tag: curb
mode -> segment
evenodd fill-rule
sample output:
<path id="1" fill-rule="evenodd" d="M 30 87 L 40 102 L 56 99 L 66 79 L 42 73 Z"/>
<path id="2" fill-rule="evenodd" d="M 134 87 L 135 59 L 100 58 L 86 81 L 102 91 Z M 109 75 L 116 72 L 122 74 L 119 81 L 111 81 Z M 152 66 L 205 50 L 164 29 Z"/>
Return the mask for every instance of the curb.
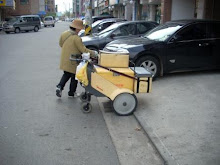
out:
<path id="1" fill-rule="evenodd" d="M 152 126 L 151 128 L 150 125 L 142 118 L 137 116 L 135 112 L 134 111 L 134 116 L 137 121 L 143 129 L 151 141 L 151 142 L 157 150 L 158 151 L 160 155 L 163 159 L 165 163 L 163 164 L 168 165 L 181 165 L 178 163 L 177 162 L 173 156 L 166 147 L 165 144 L 164 144 L 153 130 Z"/>
<path id="2" fill-rule="evenodd" d="M 139 123 L 139 122 L 134 115 L 126 116 L 118 116 L 110 110 L 110 108 L 106 106 L 104 108 L 104 105 L 105 99 L 99 98 L 97 98 L 98 103 L 102 114 L 104 119 L 113 143 L 116 149 L 119 161 L 121 165 L 130 165 L 137 164 L 141 165 L 150 164 L 160 165 L 165 164 L 165 162 L 163 158 L 155 146 L 149 138 L 144 129 Z"/>

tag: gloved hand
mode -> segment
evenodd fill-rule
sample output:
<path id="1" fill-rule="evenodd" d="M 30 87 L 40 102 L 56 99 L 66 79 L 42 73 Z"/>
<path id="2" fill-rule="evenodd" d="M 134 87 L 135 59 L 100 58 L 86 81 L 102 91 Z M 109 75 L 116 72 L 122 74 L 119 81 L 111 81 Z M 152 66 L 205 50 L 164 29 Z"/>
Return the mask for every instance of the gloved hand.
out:
<path id="1" fill-rule="evenodd" d="M 98 56 L 98 52 L 96 51 L 94 51 L 94 57 L 97 58 Z"/>

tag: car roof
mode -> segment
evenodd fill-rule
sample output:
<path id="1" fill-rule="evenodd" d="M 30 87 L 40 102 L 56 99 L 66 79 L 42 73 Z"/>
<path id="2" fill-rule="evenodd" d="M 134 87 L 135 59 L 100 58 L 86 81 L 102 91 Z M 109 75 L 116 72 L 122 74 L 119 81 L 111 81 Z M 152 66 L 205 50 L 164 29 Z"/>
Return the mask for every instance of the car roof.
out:
<path id="1" fill-rule="evenodd" d="M 136 21 L 128 21 L 116 22 L 115 24 L 121 25 L 133 23 L 150 23 L 157 24 L 159 23 L 152 21 L 148 21 L 138 20 Z"/>
<path id="2" fill-rule="evenodd" d="M 15 16 L 18 17 L 39 17 L 39 15 L 21 15 L 19 16 Z"/>
<path id="3" fill-rule="evenodd" d="M 120 21 L 127 21 L 127 20 L 120 18 L 106 18 L 108 19 L 97 20 L 101 22 L 100 23 L 106 22 L 117 21 L 115 22 Z"/>
<path id="4" fill-rule="evenodd" d="M 111 15 L 102 15 L 98 16 L 92 16 L 92 18 L 99 18 L 108 17 L 106 18 L 112 17 L 113 19 L 113 16 Z"/>
<path id="5" fill-rule="evenodd" d="M 188 24 L 202 22 L 220 22 L 220 21 L 216 20 L 201 19 L 184 19 L 182 20 L 174 20 L 166 22 L 165 24 L 175 23 L 184 24 L 182 25 Z"/>

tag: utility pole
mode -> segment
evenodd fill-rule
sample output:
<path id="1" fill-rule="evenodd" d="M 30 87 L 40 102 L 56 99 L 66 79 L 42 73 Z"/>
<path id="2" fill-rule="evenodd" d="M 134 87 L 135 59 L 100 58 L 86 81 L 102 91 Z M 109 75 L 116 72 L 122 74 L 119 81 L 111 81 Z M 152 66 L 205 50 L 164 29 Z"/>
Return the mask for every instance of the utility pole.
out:
<path id="1" fill-rule="evenodd" d="M 86 12 L 85 17 L 85 35 L 90 35 L 92 32 L 92 25 L 91 27 L 92 23 L 92 0 L 86 0 L 85 3 Z"/>

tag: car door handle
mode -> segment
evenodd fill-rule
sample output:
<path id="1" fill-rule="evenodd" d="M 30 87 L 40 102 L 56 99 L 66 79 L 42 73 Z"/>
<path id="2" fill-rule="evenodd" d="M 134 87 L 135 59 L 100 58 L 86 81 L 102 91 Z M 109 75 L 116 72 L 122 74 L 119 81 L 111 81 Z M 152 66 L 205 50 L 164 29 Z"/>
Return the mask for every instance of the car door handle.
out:
<path id="1" fill-rule="evenodd" d="M 209 46 L 209 43 L 203 43 L 201 44 L 200 42 L 199 47 L 202 47 Z"/>

